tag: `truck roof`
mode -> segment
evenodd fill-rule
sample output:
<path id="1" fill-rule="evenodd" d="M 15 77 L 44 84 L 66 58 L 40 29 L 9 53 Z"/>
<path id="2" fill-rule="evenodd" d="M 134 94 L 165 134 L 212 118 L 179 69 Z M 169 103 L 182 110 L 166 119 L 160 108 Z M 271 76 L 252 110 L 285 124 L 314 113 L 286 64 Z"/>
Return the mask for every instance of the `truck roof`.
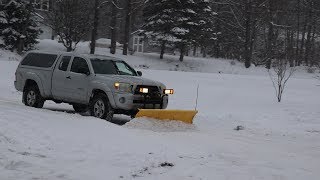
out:
<path id="1" fill-rule="evenodd" d="M 110 56 L 105 55 L 93 54 L 79 53 L 73 52 L 57 51 L 43 51 L 37 50 L 33 50 L 28 52 L 29 53 L 36 53 L 53 54 L 62 55 L 79 56 L 83 56 L 89 59 L 92 58 L 98 58 L 102 59 L 102 60 L 107 58 L 108 60 L 123 61 L 122 59 Z"/>
<path id="2" fill-rule="evenodd" d="M 98 58 L 103 60 L 104 59 L 112 60 L 119 61 L 124 61 L 122 59 L 110 56 L 105 55 L 93 54 L 80 54 L 90 59 L 93 58 Z"/>

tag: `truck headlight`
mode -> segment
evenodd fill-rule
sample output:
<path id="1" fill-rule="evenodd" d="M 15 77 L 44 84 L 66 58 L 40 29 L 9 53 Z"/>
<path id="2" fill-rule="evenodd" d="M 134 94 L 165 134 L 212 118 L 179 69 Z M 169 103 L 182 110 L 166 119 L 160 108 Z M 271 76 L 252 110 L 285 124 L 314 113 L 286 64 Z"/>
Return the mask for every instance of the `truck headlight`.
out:
<path id="1" fill-rule="evenodd" d="M 164 94 L 174 94 L 174 90 L 172 89 L 164 89 Z"/>
<path id="2" fill-rule="evenodd" d="M 126 92 L 130 93 L 132 92 L 132 88 L 131 84 L 127 83 L 120 83 L 116 82 L 115 84 L 114 82 L 114 88 L 119 91 L 122 92 Z"/>

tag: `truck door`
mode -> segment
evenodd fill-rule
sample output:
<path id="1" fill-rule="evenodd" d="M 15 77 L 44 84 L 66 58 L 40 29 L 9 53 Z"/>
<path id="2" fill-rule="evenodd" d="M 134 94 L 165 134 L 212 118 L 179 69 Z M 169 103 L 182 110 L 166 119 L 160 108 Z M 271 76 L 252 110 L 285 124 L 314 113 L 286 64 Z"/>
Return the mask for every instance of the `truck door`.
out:
<path id="1" fill-rule="evenodd" d="M 54 70 L 52 77 L 52 94 L 54 98 L 55 99 L 65 101 L 70 101 L 71 99 L 68 95 L 67 90 L 68 92 L 68 90 L 65 85 L 66 84 L 67 84 L 69 79 L 67 79 L 68 75 L 68 69 L 70 69 L 70 62 L 72 58 L 71 56 L 62 56 L 59 61 L 57 66 Z"/>
<path id="2" fill-rule="evenodd" d="M 87 62 L 84 58 L 78 57 L 74 57 L 71 64 L 70 70 L 67 74 L 67 82 L 65 86 L 68 90 L 69 96 L 72 100 L 72 102 L 79 103 L 87 103 L 88 95 L 88 88 L 90 76 L 90 70 Z"/>

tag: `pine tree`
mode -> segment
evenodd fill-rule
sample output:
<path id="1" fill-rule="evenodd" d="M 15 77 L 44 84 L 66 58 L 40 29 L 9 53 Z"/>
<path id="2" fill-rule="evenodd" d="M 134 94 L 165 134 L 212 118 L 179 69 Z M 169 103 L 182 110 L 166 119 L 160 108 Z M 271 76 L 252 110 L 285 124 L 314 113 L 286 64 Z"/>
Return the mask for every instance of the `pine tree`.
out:
<path id="1" fill-rule="evenodd" d="M 177 7 L 176 11 L 176 15 L 174 16 L 174 20 L 176 23 L 176 27 L 174 27 L 171 31 L 174 35 L 176 37 L 180 40 L 175 43 L 176 47 L 180 50 L 180 56 L 179 61 L 183 61 L 185 53 L 186 53 L 188 47 L 196 42 L 197 36 L 196 38 L 197 35 L 192 33 L 195 28 L 200 25 L 196 22 L 197 16 L 201 13 L 197 11 L 197 4 L 192 0 L 182 1 L 180 2 L 179 0 L 175 2 L 175 6 Z"/>
<path id="2" fill-rule="evenodd" d="M 213 12 L 210 6 L 210 5 L 209 1 L 205 0 L 195 0 L 196 4 L 197 12 L 201 13 L 196 16 L 195 23 L 196 23 L 194 28 L 192 34 L 195 34 L 196 39 L 194 45 L 197 46 L 201 47 L 203 53 L 203 57 L 205 57 L 207 52 L 207 48 L 211 45 L 214 44 L 217 39 L 217 34 L 215 31 L 214 21 L 217 14 L 217 13 Z"/>
<path id="3" fill-rule="evenodd" d="M 5 5 L 1 14 L 2 18 L 1 24 L 3 28 L 2 27 L 1 35 L 4 41 L 5 47 L 6 49 L 10 49 L 11 51 L 16 50 L 20 53 L 24 50 L 32 49 L 35 44 L 39 42 L 36 40 L 41 32 L 41 31 L 37 26 L 37 24 L 33 18 L 34 13 L 34 9 L 30 3 L 26 3 L 20 0 L 12 0 L 9 4 Z"/>
<path id="4" fill-rule="evenodd" d="M 188 47 L 193 44 L 200 43 L 205 43 L 207 39 L 211 40 L 212 39 L 209 34 L 213 31 L 211 27 L 213 22 L 209 21 L 213 14 L 207 0 L 187 0 L 183 1 L 177 0 L 159 0 L 161 1 L 153 0 L 148 0 L 146 4 L 144 12 L 144 16 L 146 24 L 144 27 L 145 32 L 148 38 L 150 38 L 154 41 L 159 45 L 161 45 L 161 58 L 164 52 L 164 48 L 166 44 L 173 44 L 176 49 L 177 47 L 180 51 L 180 61 L 183 61 L 184 56 Z"/>
<path id="5" fill-rule="evenodd" d="M 163 59 L 163 57 L 165 50 L 166 46 L 172 44 L 176 41 L 177 41 L 176 37 L 170 32 L 171 28 L 175 26 L 174 21 L 172 16 L 173 16 L 174 9 L 172 4 L 172 1 L 160 0 L 161 1 L 155 0 L 150 0 L 146 2 L 143 15 L 146 23 L 144 27 L 145 33 L 147 37 L 148 38 L 152 40 L 153 41 L 150 41 L 152 45 L 161 47 L 160 59 Z"/>
<path id="6" fill-rule="evenodd" d="M 6 13 L 3 9 L 3 7 L 4 6 L 0 5 L 0 48 L 3 48 L 5 46 L 4 43 L 4 42 L 1 35 L 3 34 L 1 33 L 4 28 L 5 27 L 6 27 L 8 23 L 6 19 Z"/>

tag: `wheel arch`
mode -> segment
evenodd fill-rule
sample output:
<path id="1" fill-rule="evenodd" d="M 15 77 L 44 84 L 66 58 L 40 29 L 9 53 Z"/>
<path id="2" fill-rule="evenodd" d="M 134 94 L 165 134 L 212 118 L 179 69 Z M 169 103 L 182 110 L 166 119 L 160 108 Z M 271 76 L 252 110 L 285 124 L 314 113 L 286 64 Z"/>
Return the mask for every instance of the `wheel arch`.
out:
<path id="1" fill-rule="evenodd" d="M 32 79 L 27 79 L 25 82 L 25 84 L 23 90 L 24 92 L 28 87 L 32 86 L 36 86 L 38 89 L 41 95 L 43 96 L 43 93 L 41 93 L 41 88 L 39 87 L 39 83 Z"/>
<path id="2" fill-rule="evenodd" d="M 39 91 L 41 95 L 41 96 L 45 97 L 44 89 L 42 88 L 44 88 L 40 78 L 37 75 L 33 74 L 29 74 L 26 78 L 23 88 L 24 92 L 25 91 L 27 87 L 31 85 L 35 85 L 37 86 Z"/>
<path id="3" fill-rule="evenodd" d="M 91 91 L 90 101 L 91 103 L 91 101 L 96 94 L 103 94 L 107 96 L 109 102 L 113 109 L 114 108 L 116 107 L 114 99 L 112 93 L 109 91 L 105 91 L 99 88 L 96 88 Z"/>
<path id="4" fill-rule="evenodd" d="M 22 101 L 25 105 L 38 108 L 42 108 L 45 101 L 45 99 L 43 98 L 39 89 L 40 89 L 36 81 L 35 81 L 31 79 L 27 79 L 24 86 L 23 91 Z M 27 104 L 27 94 L 29 90 L 27 89 L 30 88 L 30 86 L 33 91 L 38 91 L 34 93 L 36 93 L 35 100 L 34 104 L 30 105 L 31 104 Z"/>

